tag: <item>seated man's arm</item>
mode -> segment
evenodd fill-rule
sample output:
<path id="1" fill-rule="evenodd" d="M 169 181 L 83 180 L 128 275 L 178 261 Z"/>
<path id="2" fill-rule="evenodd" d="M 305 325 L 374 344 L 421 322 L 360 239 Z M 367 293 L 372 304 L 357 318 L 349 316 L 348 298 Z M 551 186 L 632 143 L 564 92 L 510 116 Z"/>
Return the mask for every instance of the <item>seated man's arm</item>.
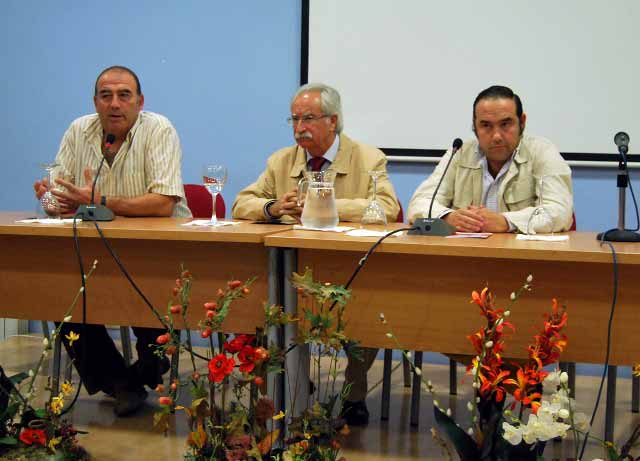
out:
<path id="1" fill-rule="evenodd" d="M 368 186 L 366 197 L 354 198 L 343 198 L 335 200 L 339 216 L 341 221 L 359 222 L 365 209 L 373 198 L 373 182 L 369 176 L 368 171 L 380 171 L 384 173 L 377 178 L 377 188 L 376 192 L 377 200 L 384 210 L 388 222 L 396 222 L 397 217 L 400 209 L 398 200 L 386 169 L 387 159 L 381 151 L 375 149 L 375 160 L 366 168 L 361 171 L 355 171 L 351 174 L 364 176 L 361 180 L 366 182 Z"/>
<path id="2" fill-rule="evenodd" d="M 502 213 L 521 232 L 526 233 L 528 224 L 531 219 L 531 229 L 537 233 L 559 232 L 569 230 L 573 221 L 573 199 L 571 175 L 571 169 L 553 145 L 549 143 L 545 150 L 544 155 L 537 157 L 533 165 L 533 176 L 535 180 L 535 189 L 536 199 L 541 195 L 539 178 L 544 177 L 543 184 L 543 206 L 551 220 L 545 219 L 545 213 L 538 216 L 531 217 L 536 207 L 530 206 L 517 211 L 513 211 Z"/>
<path id="3" fill-rule="evenodd" d="M 278 199 L 276 196 L 275 179 L 275 175 L 268 164 L 266 170 L 259 177 L 256 181 L 241 191 L 235 199 L 232 209 L 232 218 L 238 219 L 262 220 L 268 218 L 265 214 L 265 207 L 268 203 Z"/>
<path id="4" fill-rule="evenodd" d="M 410 223 L 412 223 L 418 218 L 424 218 L 428 217 L 433 195 L 439 181 L 442 176 L 451 155 L 451 151 L 447 151 L 438 164 L 431 175 L 417 188 L 410 201 L 407 214 Z M 453 196 L 455 177 L 456 159 L 454 158 L 447 174 L 441 185 L 436 198 L 433 202 L 433 206 L 431 216 L 433 218 L 443 217 L 446 213 L 452 213 Z"/>

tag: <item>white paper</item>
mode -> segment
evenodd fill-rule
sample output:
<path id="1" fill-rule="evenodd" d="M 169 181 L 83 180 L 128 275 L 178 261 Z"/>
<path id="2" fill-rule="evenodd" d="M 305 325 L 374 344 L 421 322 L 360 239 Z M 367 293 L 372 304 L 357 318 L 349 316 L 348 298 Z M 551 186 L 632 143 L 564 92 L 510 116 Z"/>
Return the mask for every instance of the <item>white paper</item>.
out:
<path id="1" fill-rule="evenodd" d="M 444 237 L 447 238 L 476 238 L 485 239 L 494 234 L 492 233 L 487 232 L 485 233 L 481 233 L 483 232 L 478 233 L 456 232 L 455 234 Z"/>
<path id="2" fill-rule="evenodd" d="M 58 219 L 52 218 L 43 218 L 37 219 L 26 219 L 14 221 L 17 223 L 25 223 L 30 224 L 34 223 L 43 224 L 58 224 L 73 223 L 73 218 Z M 82 220 L 77 220 L 80 222 Z"/>
<path id="3" fill-rule="evenodd" d="M 387 234 L 389 232 L 382 231 L 378 231 L 366 229 L 354 229 L 349 231 L 344 234 L 348 236 L 361 237 L 381 237 Z M 398 236 L 402 234 L 401 231 L 400 233 L 394 234 L 391 236 Z"/>
<path id="4" fill-rule="evenodd" d="M 297 224 L 292 227 L 297 230 L 323 231 L 328 232 L 338 232 L 338 233 L 350 231 L 350 230 L 354 229 L 353 227 L 341 226 L 336 226 L 332 228 L 318 228 L 308 227 L 301 225 L 297 225 Z"/>
<path id="5" fill-rule="evenodd" d="M 542 241 L 557 242 L 570 240 L 568 235 L 531 235 L 519 234 L 516 236 L 516 240 L 535 241 Z"/>
<path id="6" fill-rule="evenodd" d="M 184 226 L 189 226 L 212 227 L 219 227 L 242 224 L 240 222 L 228 221 L 218 221 L 214 223 L 207 219 L 201 219 L 199 220 L 195 220 L 182 224 Z"/>

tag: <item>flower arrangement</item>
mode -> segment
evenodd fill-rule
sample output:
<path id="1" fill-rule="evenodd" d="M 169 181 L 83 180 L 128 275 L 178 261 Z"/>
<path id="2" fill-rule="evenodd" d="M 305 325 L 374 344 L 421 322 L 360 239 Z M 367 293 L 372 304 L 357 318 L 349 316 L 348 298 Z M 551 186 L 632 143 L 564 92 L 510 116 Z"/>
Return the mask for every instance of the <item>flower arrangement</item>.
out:
<path id="1" fill-rule="evenodd" d="M 81 286 L 67 310 L 63 319 L 51 333 L 51 341 L 46 338 L 43 339 L 43 348 L 36 367 L 27 372 L 8 377 L 0 367 L 0 456 L 6 460 L 18 459 L 83 461 L 90 459 L 89 453 L 79 445 L 76 436 L 85 432 L 78 431 L 64 416 L 70 408 L 65 409 L 67 398 L 71 397 L 75 391 L 73 384 L 67 381 L 63 382 L 59 392 L 54 392 L 50 378 L 45 390 L 50 392 L 43 408 L 36 407 L 35 402 L 38 391 L 36 379 L 52 349 L 52 345 L 58 338 L 63 324 L 71 321 L 73 309 L 85 289 Z M 80 335 L 72 331 L 66 337 L 70 344 L 79 339 Z M 86 275 L 85 280 L 89 279 L 97 267 L 97 261 L 95 261 Z"/>
<path id="2" fill-rule="evenodd" d="M 544 367 L 556 364 L 568 341 L 563 331 L 568 321 L 567 309 L 556 300 L 552 299 L 550 312 L 545 314 L 542 327 L 534 337 L 534 342 L 527 347 L 527 358 L 523 361 L 508 361 L 504 359 L 505 339 L 516 330 L 509 318 L 515 303 L 523 294 L 531 290 L 533 278 L 530 274 L 520 289 L 510 294 L 507 308 L 496 308 L 494 297 L 486 286 L 482 291 L 472 291 L 471 303 L 476 304 L 487 324 L 468 337 L 476 353 L 466 371 L 473 381 L 474 396 L 467 406 L 471 414 L 471 426 L 465 430 L 453 420 L 451 410 L 442 408 L 436 398 L 433 384 L 422 376 L 421 370 L 413 367 L 413 371 L 421 377 L 424 388 L 434 396 L 434 415 L 437 423 L 447 436 L 461 460 L 497 461 L 502 460 L 536 461 L 544 459 L 542 455 L 547 441 L 571 435 L 574 439 L 574 459 L 578 459 L 580 443 L 588 434 L 590 424 L 586 415 L 577 411 L 575 402 L 570 396 L 567 374 L 557 369 L 550 371 Z M 637 459 L 629 457 L 629 452 L 640 436 L 640 425 L 626 444 L 619 450 L 613 443 L 600 440 L 610 460 Z M 454 459 L 447 444 L 434 429 L 432 434 L 447 459 Z M 390 330 L 387 336 L 395 340 L 399 349 L 404 349 Z M 379 317 L 384 325 L 388 323 L 382 313 Z"/>
<path id="3" fill-rule="evenodd" d="M 339 449 L 338 430 L 330 416 L 333 406 L 319 401 L 311 409 L 304 409 L 302 416 L 290 419 L 281 411 L 276 413 L 273 396 L 267 393 L 268 375 L 284 373 L 285 351 L 269 341 L 267 333 L 273 328 L 278 328 L 298 320 L 285 313 L 280 306 L 264 305 L 264 327 L 251 334 L 239 334 L 234 336 L 218 333 L 218 346 L 214 341 L 214 333 L 219 332 L 225 319 L 232 309 L 233 302 L 250 294 L 252 279 L 245 281 L 231 280 L 224 289 L 218 289 L 215 297 L 203 304 L 203 313 L 198 323 L 199 335 L 208 341 L 207 357 L 194 352 L 190 336 L 183 343 L 175 326 L 179 317 L 186 330 L 190 329 L 187 315 L 190 309 L 190 296 L 193 277 L 189 271 L 181 270 L 172 292 L 166 315 L 160 317 L 168 330 L 157 338 L 155 348 L 158 355 L 173 355 L 184 349 L 189 353 L 192 371 L 187 383 L 174 380 L 167 386 L 158 386 L 160 410 L 154 415 L 154 425 L 166 431 L 169 427 L 170 413 L 184 410 L 190 427 L 184 459 L 192 461 L 209 460 L 335 460 Z M 311 329 L 301 335 L 300 342 L 314 344 L 318 341 L 328 345 L 322 354 L 327 356 L 329 349 L 337 354 L 344 325 L 335 326 L 327 314 L 322 319 L 310 318 Z M 337 312 L 341 317 L 348 294 L 344 289 L 330 285 L 321 285 L 312 281 L 311 272 L 301 276 L 294 274 L 294 282 L 300 290 L 325 301 L 336 300 L 339 307 Z M 176 404 L 180 394 L 188 386 L 192 398 L 190 406 L 184 407 Z M 288 436 L 284 438 L 279 425 L 289 419 Z M 206 360 L 206 372 L 199 367 L 196 360 Z M 329 392 L 328 387 L 323 387 L 326 396 Z"/>

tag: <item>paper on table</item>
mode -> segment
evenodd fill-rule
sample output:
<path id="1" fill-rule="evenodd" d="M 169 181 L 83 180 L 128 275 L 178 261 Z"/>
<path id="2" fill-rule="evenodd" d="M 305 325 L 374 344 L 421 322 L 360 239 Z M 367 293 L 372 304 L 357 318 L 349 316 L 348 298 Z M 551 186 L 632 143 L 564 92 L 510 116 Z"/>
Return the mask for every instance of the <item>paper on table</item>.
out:
<path id="1" fill-rule="evenodd" d="M 49 224 L 56 224 L 73 223 L 73 218 L 58 219 L 52 218 L 36 218 L 32 219 L 26 219 L 14 221 L 17 223 L 25 223 L 32 224 L 30 223 Z"/>
<path id="2" fill-rule="evenodd" d="M 444 237 L 447 238 L 476 238 L 485 239 L 489 237 L 494 234 L 488 232 L 484 233 L 480 232 L 481 233 L 478 233 L 456 232 L 455 234 Z"/>
<path id="3" fill-rule="evenodd" d="M 242 224 L 240 222 L 228 221 L 218 221 L 214 223 L 207 219 L 201 219 L 199 220 L 195 220 L 182 224 L 184 226 L 190 226 L 213 227 L 219 227 Z"/>
<path id="4" fill-rule="evenodd" d="M 301 225 L 294 225 L 293 228 L 297 230 L 308 230 L 315 231 L 338 232 L 345 232 L 354 229 L 353 227 L 341 226 L 336 226 L 332 228 L 318 228 L 308 227 Z"/>
<path id="5" fill-rule="evenodd" d="M 384 231 L 379 231 L 364 229 L 354 229 L 349 231 L 344 234 L 348 236 L 365 237 L 381 237 L 389 233 Z M 398 236 L 402 234 L 401 232 L 396 234 L 393 234 L 393 236 Z"/>
<path id="6" fill-rule="evenodd" d="M 516 237 L 517 240 L 534 241 L 545 241 L 554 242 L 565 241 L 569 240 L 569 235 L 532 235 L 518 234 Z"/>

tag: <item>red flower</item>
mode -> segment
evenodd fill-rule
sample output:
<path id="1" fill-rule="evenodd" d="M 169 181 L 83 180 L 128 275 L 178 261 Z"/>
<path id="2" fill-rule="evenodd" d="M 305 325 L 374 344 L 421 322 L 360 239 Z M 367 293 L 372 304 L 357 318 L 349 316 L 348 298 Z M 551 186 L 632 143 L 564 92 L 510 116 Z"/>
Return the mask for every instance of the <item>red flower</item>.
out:
<path id="1" fill-rule="evenodd" d="M 29 445 L 38 444 L 42 446 L 46 446 L 46 436 L 44 430 L 38 429 L 28 429 L 24 428 L 20 434 L 19 438 L 24 444 Z"/>
<path id="2" fill-rule="evenodd" d="M 255 362 L 256 358 L 255 355 L 256 349 L 249 345 L 245 345 L 238 353 L 238 358 L 241 363 L 239 368 L 241 372 L 246 373 L 251 373 L 255 367 Z"/>
<path id="3" fill-rule="evenodd" d="M 234 368 L 235 364 L 235 360 L 232 358 L 228 358 L 223 354 L 218 354 L 209 361 L 208 367 L 210 372 L 209 375 L 209 380 L 213 382 L 221 382 L 226 376 L 231 374 Z"/>
<path id="4" fill-rule="evenodd" d="M 243 283 L 239 280 L 228 281 L 228 287 L 231 289 L 235 289 L 241 286 L 242 284 Z"/>
<path id="5" fill-rule="evenodd" d="M 250 335 L 237 335 L 233 340 L 229 341 L 224 344 L 224 350 L 230 353 L 234 354 L 240 352 L 244 346 L 250 343 L 254 340 L 254 336 Z"/>

